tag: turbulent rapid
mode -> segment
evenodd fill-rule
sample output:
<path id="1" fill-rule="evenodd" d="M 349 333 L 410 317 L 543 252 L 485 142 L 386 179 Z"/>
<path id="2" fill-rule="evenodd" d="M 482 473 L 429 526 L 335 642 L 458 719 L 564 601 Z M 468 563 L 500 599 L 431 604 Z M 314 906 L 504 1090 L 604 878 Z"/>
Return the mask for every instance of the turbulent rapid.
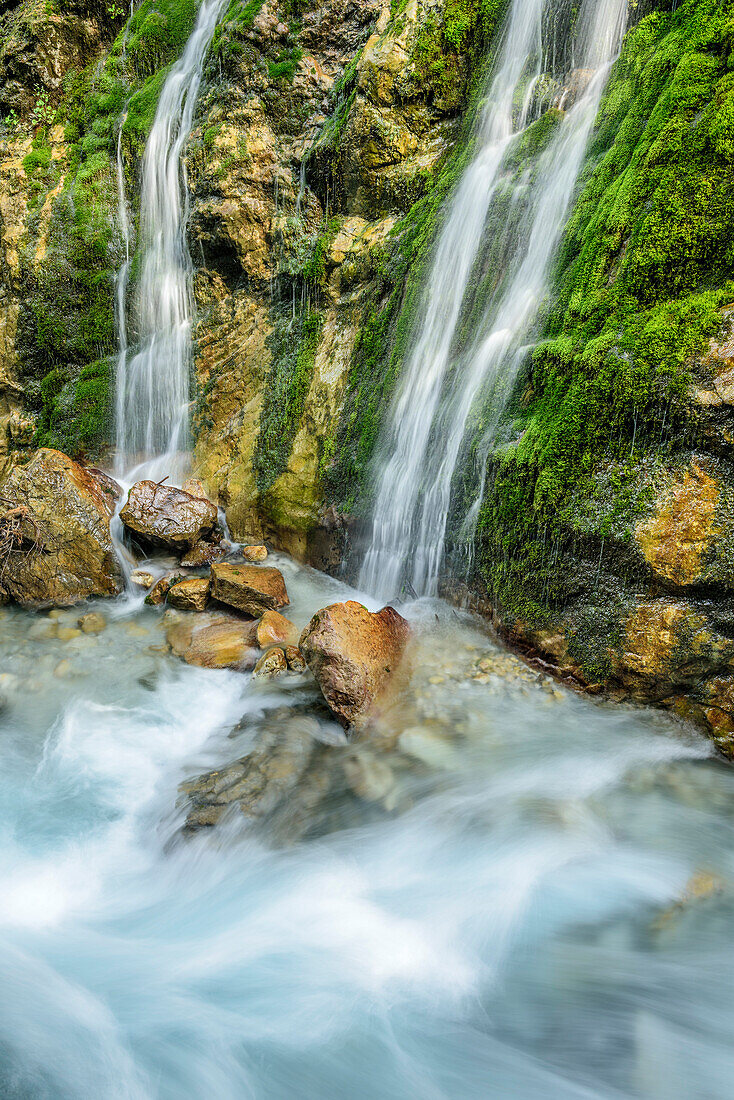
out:
<path id="1" fill-rule="evenodd" d="M 711 756 L 707 743 L 659 714 L 595 703 L 566 691 L 496 646 L 477 620 L 425 599 L 403 609 L 414 626 L 411 682 L 369 741 L 346 744 L 326 717 L 313 723 L 326 771 L 342 779 L 323 802 L 293 792 L 295 815 L 252 822 L 236 811 L 216 829 L 187 836 L 181 781 L 244 754 L 262 722 L 281 730 L 315 698 L 305 679 L 261 685 L 245 674 L 195 669 L 162 652 L 159 612 L 129 604 L 99 606 L 110 619 L 106 632 L 63 640 L 54 634 L 78 615 L 73 609 L 48 617 L 2 609 L 2 714 L 0 954 L 0 1095 L 15 1100 L 263 1098 L 319 1097 L 636 1098 L 674 1100 L 729 1098 L 732 1069 L 729 930 L 734 910 L 731 845 L 734 775 Z M 298 626 L 318 607 L 350 594 L 341 584 L 281 559 Z"/>

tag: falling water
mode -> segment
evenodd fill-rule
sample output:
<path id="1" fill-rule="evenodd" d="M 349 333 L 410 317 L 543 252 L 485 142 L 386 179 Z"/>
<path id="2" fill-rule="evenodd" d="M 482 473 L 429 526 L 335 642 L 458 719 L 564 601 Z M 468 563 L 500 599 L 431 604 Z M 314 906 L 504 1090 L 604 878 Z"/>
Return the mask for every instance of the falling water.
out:
<path id="1" fill-rule="evenodd" d="M 456 352 L 457 330 L 483 236 L 487 214 L 499 186 L 503 159 L 508 147 L 527 124 L 532 91 L 540 72 L 539 36 L 544 5 L 537 0 L 513 0 L 500 66 L 493 80 L 477 137 L 478 153 L 461 180 L 439 240 L 424 301 L 421 323 L 390 413 L 384 463 L 378 480 L 371 544 L 362 569 L 359 586 L 384 598 L 394 597 L 405 575 L 418 594 L 434 594 L 443 554 L 452 480 L 471 408 L 482 394 L 495 421 L 521 362 L 520 347 L 526 340 L 546 289 L 549 266 L 560 237 L 611 62 L 617 54 L 625 23 L 627 0 L 587 0 L 578 17 L 573 62 L 593 72 L 587 86 L 567 114 L 537 167 L 537 182 L 510 261 L 510 271 L 488 303 L 468 349 L 460 357 Z M 520 96 L 524 106 L 518 117 L 514 107 Z"/>
<path id="2" fill-rule="evenodd" d="M 136 475 L 183 477 L 187 463 L 188 411 L 191 362 L 191 327 L 193 311 L 192 266 L 186 240 L 189 200 L 183 152 L 191 130 L 204 59 L 225 0 L 202 0 L 195 28 L 181 57 L 172 67 L 163 86 L 143 162 L 139 229 L 140 267 L 132 308 L 136 324 L 136 351 L 127 348 L 127 334 L 121 336 L 117 383 L 117 469 L 121 475 L 137 464 Z M 118 305 L 118 315 L 124 319 L 124 302 Z M 117 283 L 124 291 L 127 275 Z"/>

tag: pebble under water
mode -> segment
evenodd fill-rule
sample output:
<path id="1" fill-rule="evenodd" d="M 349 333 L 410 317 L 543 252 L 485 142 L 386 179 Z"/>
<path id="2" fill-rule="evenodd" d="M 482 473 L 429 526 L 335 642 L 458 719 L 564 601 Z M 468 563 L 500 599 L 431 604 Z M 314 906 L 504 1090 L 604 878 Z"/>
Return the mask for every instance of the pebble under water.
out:
<path id="1" fill-rule="evenodd" d="M 249 675 L 193 669 L 162 651 L 161 612 L 131 601 L 95 606 L 109 621 L 103 633 L 60 639 L 56 627 L 75 624 L 79 608 L 48 617 L 2 608 L 0 750 L 0 1097 L 26 1100 L 372 1098 L 511 1098 L 515 1100 L 640 1097 L 661 1100 L 731 1098 L 734 1070 L 732 982 L 734 770 L 716 759 L 704 738 L 659 713 L 602 703 L 567 692 L 494 644 L 477 620 L 425 599 L 401 609 L 414 623 L 410 679 L 370 740 L 351 745 L 319 709 L 308 677 L 253 684 Z M 235 811 L 216 828 L 185 834 L 181 782 L 246 754 L 252 731 L 308 711 L 327 768 L 343 778 L 320 803 L 302 799 L 297 813 L 251 822 Z M 290 616 L 301 626 L 318 607 L 351 594 L 342 584 L 277 557 L 292 596 Z"/>

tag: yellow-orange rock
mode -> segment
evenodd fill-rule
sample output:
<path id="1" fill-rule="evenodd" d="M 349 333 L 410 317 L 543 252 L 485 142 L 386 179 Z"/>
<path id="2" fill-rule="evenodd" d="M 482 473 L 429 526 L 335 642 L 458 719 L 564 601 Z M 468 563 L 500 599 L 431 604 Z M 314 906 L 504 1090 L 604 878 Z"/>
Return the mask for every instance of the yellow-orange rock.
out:
<path id="1" fill-rule="evenodd" d="M 258 563 L 266 560 L 268 553 L 267 548 L 263 545 L 247 545 L 241 547 L 241 553 L 246 562 Z"/>
<path id="2" fill-rule="evenodd" d="M 703 579 L 703 559 L 716 533 L 716 513 L 719 500 L 719 488 L 716 481 L 694 461 L 682 478 L 671 483 L 661 497 L 653 514 L 637 526 L 634 534 L 647 562 L 661 579 L 680 586 L 696 584 Z"/>
<path id="3" fill-rule="evenodd" d="M 297 644 L 299 635 L 297 627 L 286 617 L 275 611 L 268 610 L 264 612 L 257 626 L 257 637 L 258 645 L 263 649 L 273 645 L 293 646 Z"/>
<path id="4" fill-rule="evenodd" d="M 167 601 L 173 607 L 181 610 L 204 611 L 206 607 L 209 597 L 210 581 L 208 577 L 194 577 L 175 582 L 168 590 Z"/>
<path id="5" fill-rule="evenodd" d="M 174 653 L 184 659 L 188 664 L 209 668 L 228 668 L 243 671 L 254 667 L 259 655 L 256 644 L 254 623 L 222 614 L 221 615 L 183 616 L 172 619 L 167 625 L 166 637 Z"/>
<path id="6" fill-rule="evenodd" d="M 286 586 L 281 572 L 273 567 L 222 563 L 212 565 L 211 572 L 212 583 L 211 595 L 218 600 L 250 615 L 257 616 L 268 610 L 276 610 L 289 604 Z"/>
<path id="7" fill-rule="evenodd" d="M 18 521 L 13 549 L 4 565 L 2 587 L 10 597 L 25 606 L 68 605 L 92 597 L 117 595 L 123 586 L 122 573 L 114 551 L 110 531 L 114 502 L 88 470 L 59 451 L 41 448 L 26 466 L 16 466 L 2 485 L 3 504 L 0 508 L 0 523 L 9 515 Z"/>
<path id="8" fill-rule="evenodd" d="M 361 723 L 385 689 L 389 680 L 399 666 L 409 635 L 409 623 L 393 608 L 388 606 L 376 613 L 371 613 L 360 603 L 349 601 L 331 605 L 317 612 L 303 632 L 300 641 L 300 648 L 307 663 L 314 675 L 331 710 L 344 725 Z"/>

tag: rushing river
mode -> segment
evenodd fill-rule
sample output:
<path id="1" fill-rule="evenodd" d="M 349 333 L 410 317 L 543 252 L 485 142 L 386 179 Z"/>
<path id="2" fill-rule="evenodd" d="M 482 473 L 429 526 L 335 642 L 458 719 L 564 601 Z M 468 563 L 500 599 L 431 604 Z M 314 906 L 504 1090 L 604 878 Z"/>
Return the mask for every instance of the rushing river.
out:
<path id="1" fill-rule="evenodd" d="M 261 684 L 242 674 L 193 669 L 164 651 L 160 611 L 130 602 L 98 606 L 109 622 L 103 633 L 63 638 L 80 611 L 33 616 L 5 608 L 2 614 L 0 818 L 0 1095 L 8 1100 L 147 1098 L 510 1098 L 643 1097 L 658 1100 L 729 1099 L 734 1072 L 731 946 L 734 771 L 712 757 L 706 740 L 657 713 L 598 703 L 561 689 L 497 647 L 478 623 L 435 601 L 422 601 L 404 609 L 414 624 L 411 679 L 369 740 L 350 746 L 326 718 L 310 719 L 329 766 L 347 779 L 287 837 L 236 812 L 216 828 L 185 834 L 180 782 L 244 754 L 257 723 L 285 721 L 292 708 L 313 706 L 316 692 L 306 676 Z M 340 583 L 282 560 L 297 623 L 347 591 Z"/>

